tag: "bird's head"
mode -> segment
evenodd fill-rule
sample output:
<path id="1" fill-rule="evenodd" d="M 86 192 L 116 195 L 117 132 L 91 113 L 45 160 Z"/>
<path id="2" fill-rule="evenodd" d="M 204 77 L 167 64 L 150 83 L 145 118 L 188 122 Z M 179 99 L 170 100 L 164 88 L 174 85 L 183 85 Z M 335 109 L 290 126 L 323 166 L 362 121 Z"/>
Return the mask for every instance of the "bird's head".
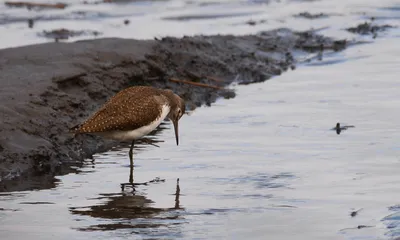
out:
<path id="1" fill-rule="evenodd" d="M 180 97 L 176 94 L 169 90 L 168 91 L 168 97 L 170 101 L 170 111 L 167 117 L 172 121 L 174 128 L 176 140 L 177 145 L 179 145 L 178 124 L 179 119 L 185 114 L 185 101 Z"/>

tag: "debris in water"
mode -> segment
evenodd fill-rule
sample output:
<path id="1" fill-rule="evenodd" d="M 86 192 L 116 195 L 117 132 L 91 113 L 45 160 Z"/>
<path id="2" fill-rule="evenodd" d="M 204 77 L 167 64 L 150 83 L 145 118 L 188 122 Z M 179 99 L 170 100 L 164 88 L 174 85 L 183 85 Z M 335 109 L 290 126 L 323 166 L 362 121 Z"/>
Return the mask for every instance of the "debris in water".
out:
<path id="1" fill-rule="evenodd" d="M 363 35 L 373 35 L 373 38 L 376 38 L 378 33 L 379 32 L 383 32 L 391 28 L 394 28 L 394 26 L 386 24 L 387 25 L 374 25 L 372 22 L 374 19 L 375 18 L 371 18 L 371 22 L 365 22 L 365 23 L 360 24 L 355 27 L 351 27 L 346 29 L 347 31 L 358 34 Z"/>
<path id="2" fill-rule="evenodd" d="M 254 25 L 266 23 L 266 20 L 261 20 L 257 21 L 253 20 L 250 20 L 245 23 L 251 26 L 256 26 Z"/>
<path id="3" fill-rule="evenodd" d="M 160 177 L 158 177 L 154 178 L 154 179 L 149 181 L 148 183 L 154 183 L 165 182 L 165 179 L 161 179 Z"/>
<path id="4" fill-rule="evenodd" d="M 358 225 L 357 227 L 347 228 L 342 229 L 339 231 L 352 230 L 356 229 L 371 228 L 375 226 L 365 225 Z"/>
<path id="5" fill-rule="evenodd" d="M 331 129 L 332 130 L 336 130 L 336 132 L 338 135 L 342 132 L 340 131 L 347 130 L 348 128 L 352 128 L 356 127 L 352 125 L 340 126 L 340 125 L 339 121 L 336 125 L 337 126 Z"/>
<path id="6" fill-rule="evenodd" d="M 300 17 L 308 19 L 311 19 L 324 18 L 329 16 L 327 14 L 321 13 L 314 14 L 307 12 L 302 12 L 296 15 L 293 16 L 296 17 Z"/>
<path id="7" fill-rule="evenodd" d="M 360 225 L 359 226 L 358 224 L 357 229 L 368 228 L 374 227 L 374 226 Z"/>
<path id="8" fill-rule="evenodd" d="M 359 212 L 360 211 L 364 208 L 361 208 L 361 209 L 354 211 L 353 210 L 350 214 L 351 218 L 352 217 L 358 216 L 357 215 Z"/>
<path id="9" fill-rule="evenodd" d="M 46 9 L 44 8 L 51 9 L 63 9 L 67 7 L 67 4 L 61 3 L 50 4 L 48 3 L 40 3 L 22 2 L 11 2 L 7 1 L 6 3 L 5 1 L 5 5 L 9 7 L 25 7 L 29 9 L 35 8 L 42 9 Z"/>
<path id="10" fill-rule="evenodd" d="M 28 26 L 29 28 L 33 28 L 34 24 L 34 20 L 33 19 L 29 19 L 28 22 Z"/>

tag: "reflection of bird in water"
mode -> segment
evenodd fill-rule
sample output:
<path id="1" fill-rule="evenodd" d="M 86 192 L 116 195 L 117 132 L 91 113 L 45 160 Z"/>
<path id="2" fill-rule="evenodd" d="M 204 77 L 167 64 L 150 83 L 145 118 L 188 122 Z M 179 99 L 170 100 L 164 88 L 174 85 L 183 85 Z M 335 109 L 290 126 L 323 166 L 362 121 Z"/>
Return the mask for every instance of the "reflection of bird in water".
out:
<path id="1" fill-rule="evenodd" d="M 98 224 L 80 228 L 79 230 L 85 231 L 127 229 L 151 229 L 155 230 L 160 227 L 165 227 L 167 228 L 172 225 L 175 226 L 184 222 L 183 216 L 181 212 L 175 210 L 181 210 L 185 208 L 180 207 L 180 197 L 179 178 L 177 182 L 175 194 L 175 204 L 169 208 L 164 208 L 154 207 L 154 203 L 155 202 L 143 195 L 125 192 L 116 194 L 104 193 L 97 199 L 102 199 L 102 203 L 91 206 L 77 207 L 70 207 L 69 210 L 73 215 L 89 216 L 102 219 L 112 220 L 114 221 L 102 221 Z M 171 213 L 166 215 L 162 213 Z"/>
<path id="2" fill-rule="evenodd" d="M 169 118 L 172 122 L 175 130 L 176 144 L 179 145 L 178 130 L 178 121 L 185 112 L 185 105 L 184 100 L 170 90 L 159 89 L 146 86 L 137 86 L 128 88 L 119 92 L 105 103 L 103 107 L 92 116 L 79 126 L 75 127 L 70 131 L 76 134 L 85 133 L 98 135 L 107 138 L 123 141 L 131 141 L 131 145 L 129 153 L 131 172 L 128 185 L 133 185 L 133 149 L 135 140 L 139 139 L 153 131 L 165 118 Z"/>
<path id="3" fill-rule="evenodd" d="M 341 126 L 339 122 L 335 125 L 337 126 L 331 129 L 332 130 L 336 130 L 336 133 L 339 135 L 340 134 L 342 130 L 347 130 L 348 128 L 352 128 L 356 127 L 352 125 Z"/>

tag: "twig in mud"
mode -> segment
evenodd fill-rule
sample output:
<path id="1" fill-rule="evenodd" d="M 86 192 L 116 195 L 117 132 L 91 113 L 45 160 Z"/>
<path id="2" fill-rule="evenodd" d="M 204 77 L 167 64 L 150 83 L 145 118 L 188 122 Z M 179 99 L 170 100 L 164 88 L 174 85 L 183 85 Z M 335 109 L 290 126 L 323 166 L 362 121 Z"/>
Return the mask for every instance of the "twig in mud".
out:
<path id="1" fill-rule="evenodd" d="M 179 68 L 178 70 L 179 72 L 183 74 L 188 76 L 190 78 L 195 80 L 199 80 L 204 78 L 208 80 L 221 83 L 224 82 L 223 80 L 216 77 L 208 76 L 202 76 L 198 74 L 188 70 L 184 69 L 180 70 Z"/>
<path id="2" fill-rule="evenodd" d="M 207 79 L 212 81 L 222 83 L 223 81 L 224 80 L 214 77 L 210 76 L 206 76 Z"/>
<path id="3" fill-rule="evenodd" d="M 199 80 L 203 77 L 195 73 L 185 69 L 182 70 L 177 70 L 180 72 L 187 75 L 190 78 L 195 80 Z"/>
<path id="4" fill-rule="evenodd" d="M 169 78 L 168 80 L 172 82 L 174 82 L 188 84 L 196 86 L 201 87 L 211 88 L 219 90 L 224 89 L 221 87 L 215 86 L 202 83 L 199 83 L 191 81 L 185 80 L 181 80 L 174 78 Z"/>
<path id="5" fill-rule="evenodd" d="M 28 9 L 35 8 L 47 8 L 60 9 L 64 9 L 67 5 L 68 4 L 60 3 L 53 4 L 41 3 L 22 2 L 11 2 L 7 1 L 6 3 L 5 1 L 5 5 L 9 7 L 27 7 Z"/>
<path id="6" fill-rule="evenodd" d="M 160 77 L 147 77 L 146 79 L 150 81 L 155 81 L 160 80 Z"/>

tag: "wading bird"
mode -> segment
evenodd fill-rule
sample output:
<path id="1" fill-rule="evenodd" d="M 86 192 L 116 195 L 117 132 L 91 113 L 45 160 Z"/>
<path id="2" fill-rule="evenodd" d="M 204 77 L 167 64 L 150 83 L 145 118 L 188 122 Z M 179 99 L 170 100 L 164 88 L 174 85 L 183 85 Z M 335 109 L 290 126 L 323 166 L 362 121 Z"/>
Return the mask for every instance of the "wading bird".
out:
<path id="1" fill-rule="evenodd" d="M 131 172 L 128 185 L 133 185 L 133 147 L 136 140 L 148 134 L 152 131 L 166 118 L 170 119 L 173 123 L 177 145 L 179 144 L 178 127 L 178 122 L 185 112 L 185 104 L 184 100 L 170 90 L 157 88 L 146 86 L 134 86 L 121 91 L 111 98 L 95 113 L 80 125 L 71 129 L 71 132 L 77 134 L 92 134 L 101 136 L 107 138 L 122 141 L 131 141 L 129 153 Z"/>

